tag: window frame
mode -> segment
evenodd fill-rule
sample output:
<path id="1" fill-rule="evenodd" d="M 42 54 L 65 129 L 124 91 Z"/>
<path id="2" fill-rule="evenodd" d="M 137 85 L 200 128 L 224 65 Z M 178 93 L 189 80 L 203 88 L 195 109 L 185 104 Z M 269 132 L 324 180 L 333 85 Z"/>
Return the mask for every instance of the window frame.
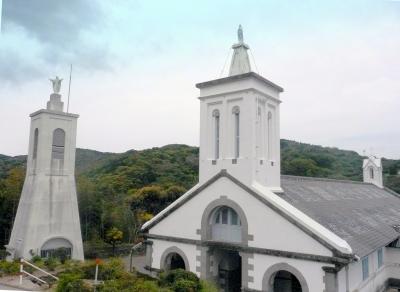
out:
<path id="1" fill-rule="evenodd" d="M 362 277 L 363 281 L 369 278 L 369 257 L 367 256 L 362 259 Z"/>
<path id="2" fill-rule="evenodd" d="M 219 159 L 220 157 L 220 113 L 218 109 L 214 110 L 212 114 L 213 118 L 213 128 L 214 135 L 213 140 L 214 148 L 213 146 L 214 155 L 213 155 L 215 160 Z"/>
<path id="3" fill-rule="evenodd" d="M 383 266 L 383 248 L 379 248 L 377 251 L 377 255 L 378 267 L 379 268 Z"/>
<path id="4" fill-rule="evenodd" d="M 234 158 L 236 159 L 240 157 L 240 109 L 238 106 L 234 106 L 232 109 L 233 119 L 233 143 L 234 141 L 233 154 Z"/>

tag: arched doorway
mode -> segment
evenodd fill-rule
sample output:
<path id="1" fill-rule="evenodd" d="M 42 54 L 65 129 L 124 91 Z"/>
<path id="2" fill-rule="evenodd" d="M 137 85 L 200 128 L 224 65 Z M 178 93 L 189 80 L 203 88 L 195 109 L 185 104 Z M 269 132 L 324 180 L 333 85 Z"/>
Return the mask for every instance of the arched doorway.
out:
<path id="1" fill-rule="evenodd" d="M 64 238 L 52 238 L 48 240 L 42 245 L 42 246 L 40 250 L 40 256 L 44 258 L 56 257 L 67 258 L 71 258 L 73 246 L 71 242 L 68 240 Z"/>
<path id="2" fill-rule="evenodd" d="M 300 283 L 296 276 L 287 271 L 281 270 L 276 273 L 273 280 L 273 291 L 276 292 L 302 292 L 301 284 Z"/>
<path id="3" fill-rule="evenodd" d="M 171 253 L 166 257 L 166 261 L 164 265 L 164 266 L 167 271 L 178 269 L 182 269 L 186 270 L 186 266 L 183 258 L 177 253 Z"/>
<path id="4" fill-rule="evenodd" d="M 303 275 L 297 269 L 290 265 L 286 263 L 278 263 L 268 268 L 264 275 L 263 280 L 263 291 L 272 292 L 310 292 L 306 281 Z"/>
<path id="5" fill-rule="evenodd" d="M 161 258 L 160 266 L 162 270 L 169 271 L 177 269 L 183 269 L 189 271 L 190 271 L 189 263 L 187 258 L 185 254 L 182 250 L 175 246 L 174 246 L 167 248 L 162 255 Z"/>
<path id="6" fill-rule="evenodd" d="M 242 291 L 241 289 L 242 283 L 241 278 L 242 262 L 241 257 L 237 251 L 230 251 L 221 249 L 214 252 L 214 258 L 220 258 L 218 266 L 218 284 L 222 291 L 227 292 L 238 292 Z"/>

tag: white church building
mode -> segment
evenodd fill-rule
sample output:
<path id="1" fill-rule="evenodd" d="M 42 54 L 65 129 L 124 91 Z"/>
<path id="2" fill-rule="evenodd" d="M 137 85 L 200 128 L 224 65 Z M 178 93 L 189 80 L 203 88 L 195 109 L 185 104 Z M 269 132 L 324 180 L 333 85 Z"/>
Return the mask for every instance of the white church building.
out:
<path id="1" fill-rule="evenodd" d="M 364 161 L 364 182 L 360 182 L 280 175 L 280 98 L 283 88 L 252 71 L 247 52 L 249 48 L 243 41 L 243 33 L 239 27 L 237 43 L 233 45 L 233 54 L 228 77 L 199 83 L 195 86 L 200 89 L 200 163 L 199 183 L 149 221 L 143 225 L 142 231 L 146 239 L 146 269 L 154 271 L 182 268 L 195 273 L 202 278 L 214 281 L 221 287 L 221 291 L 316 292 L 384 291 L 391 286 L 400 286 L 400 252 L 398 240 L 400 233 L 400 199 L 398 194 L 383 187 L 381 159 L 370 157 Z"/>

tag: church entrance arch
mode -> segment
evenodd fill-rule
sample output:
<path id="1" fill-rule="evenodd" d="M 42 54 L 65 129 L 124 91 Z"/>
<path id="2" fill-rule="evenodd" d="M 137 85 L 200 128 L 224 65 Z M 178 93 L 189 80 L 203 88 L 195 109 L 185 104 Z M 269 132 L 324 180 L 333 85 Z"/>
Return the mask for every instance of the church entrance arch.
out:
<path id="1" fill-rule="evenodd" d="M 71 258 L 72 254 L 73 245 L 70 241 L 64 238 L 56 237 L 57 238 L 52 238 L 46 241 L 42 246 L 40 250 L 40 255 L 42 258 L 59 257 L 67 258 Z"/>
<path id="2" fill-rule="evenodd" d="M 190 271 L 189 266 L 189 264 L 186 256 L 183 252 L 183 251 L 176 247 L 171 247 L 164 251 L 164 252 L 161 258 L 161 268 L 166 271 L 169 271 L 177 269 L 181 269 L 185 270 Z"/>
<path id="3" fill-rule="evenodd" d="M 306 281 L 302 274 L 298 270 L 291 266 L 285 263 L 280 263 L 272 266 L 265 272 L 263 280 L 263 291 L 272 292 L 309 292 L 308 286 Z"/>
<path id="4" fill-rule="evenodd" d="M 217 264 L 218 262 L 217 278 L 217 282 L 222 291 L 227 292 L 241 292 L 242 281 L 241 277 L 242 269 L 242 261 L 241 257 L 237 251 L 232 251 L 221 249 L 215 249 L 213 255 L 214 259 Z"/>

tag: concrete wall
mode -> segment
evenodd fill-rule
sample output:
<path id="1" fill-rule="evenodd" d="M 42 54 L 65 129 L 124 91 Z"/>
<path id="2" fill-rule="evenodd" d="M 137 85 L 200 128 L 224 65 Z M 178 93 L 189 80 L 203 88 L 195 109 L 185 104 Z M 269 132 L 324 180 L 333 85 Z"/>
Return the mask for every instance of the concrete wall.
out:
<path id="1" fill-rule="evenodd" d="M 69 114 L 58 111 L 41 110 L 31 115 L 31 123 L 26 176 L 8 248 L 15 258 L 22 257 L 29 259 L 36 254 L 40 255 L 40 251 L 44 243 L 50 239 L 55 238 L 65 239 L 73 245 L 72 252 L 72 259 L 83 259 L 83 249 L 80 226 L 79 214 L 75 181 L 75 154 L 77 119 L 79 115 Z M 55 161 L 52 156 L 53 132 L 58 128 L 62 129 L 65 133 L 64 159 Z M 33 157 L 35 129 L 39 130 L 36 160 Z"/>

